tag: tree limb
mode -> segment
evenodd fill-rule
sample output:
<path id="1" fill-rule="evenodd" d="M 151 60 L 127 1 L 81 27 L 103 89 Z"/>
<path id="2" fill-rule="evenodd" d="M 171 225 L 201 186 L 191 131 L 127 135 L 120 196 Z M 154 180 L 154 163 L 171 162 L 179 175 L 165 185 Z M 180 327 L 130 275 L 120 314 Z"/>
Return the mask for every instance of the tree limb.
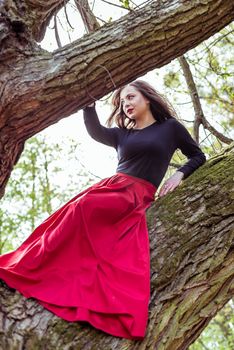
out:
<path id="1" fill-rule="evenodd" d="M 30 22 L 29 26 L 31 30 L 34 39 L 39 42 L 43 40 L 47 27 L 52 17 L 58 13 L 58 12 L 65 4 L 69 2 L 69 0 L 24 0 L 23 3 L 27 6 L 25 15 Z"/>
<path id="2" fill-rule="evenodd" d="M 230 144 L 233 140 L 227 137 L 213 127 L 207 120 L 204 115 L 196 85 L 189 65 L 185 57 L 181 55 L 178 59 L 182 69 L 188 88 L 195 112 L 194 129 L 194 133 L 196 141 L 199 142 L 199 125 L 201 124 L 215 136 L 221 141 L 227 144 Z"/>
<path id="3" fill-rule="evenodd" d="M 100 28 L 100 26 L 95 16 L 90 8 L 88 1 L 89 0 L 75 0 L 75 3 L 79 11 L 85 27 L 87 33 L 93 32 L 94 31 Z"/>
<path id="4" fill-rule="evenodd" d="M 57 15 L 54 15 L 54 24 L 55 36 L 58 47 L 60 48 L 62 47 L 61 40 L 60 40 L 58 28 L 57 23 Z"/>

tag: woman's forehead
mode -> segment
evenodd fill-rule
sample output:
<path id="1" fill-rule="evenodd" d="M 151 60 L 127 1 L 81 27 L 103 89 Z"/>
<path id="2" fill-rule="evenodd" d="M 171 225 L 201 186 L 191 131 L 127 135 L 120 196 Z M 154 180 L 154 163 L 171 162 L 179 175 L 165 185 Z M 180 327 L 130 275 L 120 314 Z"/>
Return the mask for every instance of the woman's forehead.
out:
<path id="1" fill-rule="evenodd" d="M 138 91 L 132 86 L 130 85 L 126 85 L 128 86 L 124 87 L 120 93 L 120 98 L 124 98 L 126 96 L 130 93 Z"/>

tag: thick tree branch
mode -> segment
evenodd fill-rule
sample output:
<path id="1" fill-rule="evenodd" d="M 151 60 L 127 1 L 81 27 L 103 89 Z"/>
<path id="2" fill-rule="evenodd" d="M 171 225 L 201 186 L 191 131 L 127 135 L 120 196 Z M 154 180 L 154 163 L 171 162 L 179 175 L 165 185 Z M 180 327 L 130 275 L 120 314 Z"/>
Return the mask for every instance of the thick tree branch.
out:
<path id="1" fill-rule="evenodd" d="M 22 44 L 26 42 L 31 47 L 30 39 L 31 40 L 41 41 L 44 37 L 46 29 L 51 19 L 69 0 L 15 0 L 17 1 L 9 0 L 2 0 L 0 3 L 0 48 L 7 47 L 6 40 L 10 40 L 11 44 L 15 43 L 12 48 L 15 46 L 18 38 L 18 49 L 22 49 Z"/>
<path id="2" fill-rule="evenodd" d="M 57 14 L 57 12 L 70 0 L 24 0 L 25 5 L 27 6 L 25 15 L 27 18 L 32 35 L 35 40 L 39 42 L 43 40 L 47 27 L 52 17 Z"/>
<path id="3" fill-rule="evenodd" d="M 216 2 L 210 0 L 189 2 L 185 4 L 180 2 L 166 0 L 163 9 L 158 2 L 152 4 L 139 11 L 139 15 L 129 14 L 117 22 L 104 26 L 94 33 L 84 37 L 80 40 L 55 51 L 53 55 L 40 50 L 39 55 L 32 55 L 29 59 L 15 63 L 16 74 L 12 78 L 14 86 L 17 80 L 21 86 L 19 90 L 15 91 L 12 101 L 15 105 L 17 100 L 25 105 L 25 95 L 30 88 L 34 103 L 27 103 L 27 115 L 32 112 L 34 114 L 43 110 L 42 105 L 47 106 L 43 113 L 48 123 L 48 113 L 52 104 L 57 103 L 60 110 L 54 117 L 54 122 L 76 111 L 85 104 L 92 101 L 87 91 L 98 98 L 113 90 L 113 84 L 106 80 L 106 71 L 98 65 L 102 64 L 110 71 L 117 87 L 154 68 L 164 65 L 181 53 L 193 47 L 228 23 L 234 16 L 234 5 L 228 1 Z M 1 85 L 0 90 L 2 105 L 11 103 L 5 93 L 11 86 L 12 82 L 8 81 L 5 86 Z M 8 74 L 4 62 L 0 68 L 1 77 Z M 207 25 L 207 32 L 202 31 L 204 20 Z M 24 74 L 28 76 L 27 81 L 19 81 Z M 135 28 L 141 27 L 141 31 L 132 32 Z M 41 120 L 41 128 L 48 126 Z M 217 21 L 217 12 L 221 14 Z M 27 119 L 24 119 L 24 125 L 27 124 Z M 191 34 L 194 39 L 191 44 Z M 40 120 L 42 115 L 37 115 Z M 11 112 L 11 118 L 15 115 Z"/>
<path id="4" fill-rule="evenodd" d="M 149 308 L 149 322 L 146 336 L 143 341 L 132 341 L 110 336 L 93 328 L 86 323 L 70 323 L 60 319 L 44 309 L 31 299 L 27 300 L 4 286 L 0 286 L 1 303 L 0 308 L 0 319 L 4 320 L 0 325 L 0 334 L 1 344 L 4 349 L 23 348 L 27 349 L 34 348 L 43 349 L 45 345 L 47 349 L 79 348 L 83 349 L 90 346 L 91 341 L 93 349 L 144 350 L 148 349 L 179 350 L 185 350 L 199 335 L 213 317 L 231 298 L 234 292 L 234 253 L 233 248 L 234 226 L 233 199 L 234 143 L 208 161 L 185 181 L 173 192 L 157 200 L 147 213 L 150 239 L 151 261 L 151 298 Z M 219 192 L 219 201 L 216 200 Z"/>

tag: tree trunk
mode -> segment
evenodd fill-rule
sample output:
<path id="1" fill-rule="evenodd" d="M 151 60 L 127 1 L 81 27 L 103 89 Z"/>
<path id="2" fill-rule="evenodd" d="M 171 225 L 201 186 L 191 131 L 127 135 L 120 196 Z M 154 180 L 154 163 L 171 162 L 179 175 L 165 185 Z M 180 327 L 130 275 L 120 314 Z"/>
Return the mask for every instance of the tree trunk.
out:
<path id="1" fill-rule="evenodd" d="M 13 167 L 18 161 L 26 140 L 40 131 L 75 112 L 96 98 L 100 98 L 115 88 L 136 78 L 154 68 L 162 66 L 194 47 L 231 22 L 234 17 L 234 3 L 229 0 L 175 0 L 155 1 L 130 13 L 119 20 L 108 24 L 76 41 L 51 53 L 42 49 L 36 42 L 42 40 L 49 21 L 68 0 L 0 0 L 0 198 L 2 197 Z M 113 337 L 95 329 L 87 324 L 67 322 L 58 318 L 40 306 L 32 299 L 27 300 L 2 284 L 0 288 L 1 301 L 0 308 L 0 348 L 5 349 L 102 349 L 160 349 L 164 350 L 185 349 L 196 339 L 212 317 L 230 299 L 233 292 L 233 253 L 232 249 L 233 229 L 233 181 L 232 176 L 234 168 L 233 143 L 225 152 L 208 162 L 188 178 L 175 192 L 157 200 L 148 213 L 151 247 L 151 298 L 148 331 L 144 341 L 140 342 Z"/>
<path id="2" fill-rule="evenodd" d="M 233 248 L 234 226 L 234 209 L 233 205 L 234 191 L 233 184 L 234 162 L 234 142 L 219 155 L 211 159 L 185 180 L 176 190 L 162 198 L 157 199 L 147 213 L 150 239 L 151 257 L 151 299 L 149 309 L 149 322 L 146 336 L 143 341 L 134 341 L 113 337 L 95 329 L 86 323 L 69 323 L 55 316 L 40 306 L 32 298 L 27 300 L 17 292 L 12 291 L 3 284 L 0 288 L 1 301 L 0 312 L 0 347 L 5 350 L 22 349 L 32 350 L 39 349 L 47 350 L 56 349 L 110 349 L 127 350 L 134 349 L 179 350 L 186 349 L 200 334 L 214 315 L 219 311 L 232 296 L 234 291 L 234 257 Z"/>
<path id="3" fill-rule="evenodd" d="M 234 2 L 229 0 L 174 0 L 154 1 L 147 5 L 131 12 L 117 21 L 109 23 L 92 33 L 51 53 L 42 49 L 34 40 L 42 40 L 45 33 L 46 26 L 51 18 L 67 1 L 59 0 L 15 0 L 1 0 L 0 5 L 0 95 L 0 199 L 4 194 L 5 188 L 13 167 L 17 162 L 23 149 L 26 140 L 40 131 L 63 118 L 68 116 L 92 101 L 92 96 L 99 98 L 110 92 L 115 88 L 138 77 L 152 69 L 164 65 L 200 43 L 221 29 L 232 21 L 234 17 Z M 107 73 L 111 73 L 112 81 Z"/>

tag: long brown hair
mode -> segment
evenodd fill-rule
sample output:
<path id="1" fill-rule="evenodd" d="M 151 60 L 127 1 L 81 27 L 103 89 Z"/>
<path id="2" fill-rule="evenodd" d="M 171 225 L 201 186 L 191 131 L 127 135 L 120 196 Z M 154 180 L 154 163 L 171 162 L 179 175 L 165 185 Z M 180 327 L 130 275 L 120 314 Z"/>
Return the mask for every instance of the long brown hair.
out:
<path id="1" fill-rule="evenodd" d="M 127 117 L 123 110 L 122 105 L 120 101 L 120 94 L 123 89 L 128 85 L 132 86 L 141 93 L 144 97 L 148 99 L 150 103 L 150 109 L 152 114 L 154 118 L 158 123 L 162 123 L 167 119 L 176 117 L 176 112 L 172 106 L 165 97 L 160 94 L 148 83 L 142 80 L 136 80 L 119 88 L 115 91 L 112 97 L 111 101 L 113 108 L 112 112 L 106 123 L 109 127 L 115 122 L 119 128 L 131 128 L 137 123 L 133 120 Z"/>

